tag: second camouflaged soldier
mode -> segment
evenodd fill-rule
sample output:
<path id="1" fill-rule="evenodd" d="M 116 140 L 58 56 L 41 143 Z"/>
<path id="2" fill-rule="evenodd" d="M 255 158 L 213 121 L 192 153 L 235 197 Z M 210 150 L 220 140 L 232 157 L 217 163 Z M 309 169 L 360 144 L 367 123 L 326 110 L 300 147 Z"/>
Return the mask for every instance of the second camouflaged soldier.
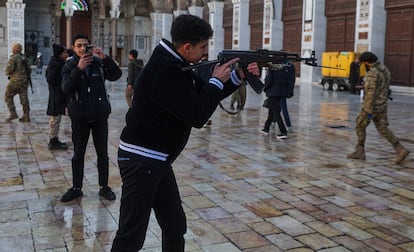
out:
<path id="1" fill-rule="evenodd" d="M 19 42 L 12 45 L 12 55 L 9 60 L 6 68 L 5 72 L 9 79 L 9 82 L 6 88 L 5 95 L 5 102 L 10 112 L 10 116 L 5 120 L 8 122 L 18 118 L 15 107 L 13 99 L 16 94 L 19 94 L 20 98 L 20 102 L 22 106 L 24 115 L 18 120 L 21 122 L 30 122 L 29 110 L 28 89 L 29 84 L 28 81 L 28 76 L 30 76 L 31 70 L 26 56 L 22 54 L 22 46 Z"/>
<path id="2" fill-rule="evenodd" d="M 396 158 L 395 163 L 398 164 L 405 160 L 409 153 L 410 152 L 400 144 L 398 139 L 388 127 L 387 107 L 388 105 L 389 87 L 391 80 L 391 74 L 384 64 L 377 61 L 377 56 L 371 52 L 365 52 L 360 55 L 359 60 L 365 66 L 368 71 L 365 77 L 364 89 L 365 94 L 362 107 L 356 119 L 356 128 L 355 126 L 358 141 L 355 152 L 348 155 L 348 158 L 355 159 L 365 159 L 364 143 L 366 139 L 366 129 L 370 122 L 373 121 L 379 133 L 384 137 L 392 144 L 396 151 Z"/>

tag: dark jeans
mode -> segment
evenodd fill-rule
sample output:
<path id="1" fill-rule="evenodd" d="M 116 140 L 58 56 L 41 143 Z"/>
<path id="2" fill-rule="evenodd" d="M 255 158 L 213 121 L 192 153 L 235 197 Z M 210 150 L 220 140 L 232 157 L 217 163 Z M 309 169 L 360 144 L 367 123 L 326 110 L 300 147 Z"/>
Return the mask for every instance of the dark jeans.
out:
<path id="1" fill-rule="evenodd" d="M 284 119 L 287 127 L 291 127 L 291 123 L 289 113 L 288 113 L 286 97 L 280 97 L 280 105 L 283 116 Z"/>
<path id="2" fill-rule="evenodd" d="M 281 97 L 275 96 L 277 97 L 273 96 L 269 98 L 269 106 L 268 117 L 266 121 L 264 126 L 264 130 L 269 131 L 270 126 L 272 122 L 276 122 L 278 125 L 279 129 L 282 134 L 287 134 L 287 130 L 285 126 L 282 118 L 280 112 L 281 112 L 280 101 Z"/>
<path id="3" fill-rule="evenodd" d="M 143 246 L 152 208 L 162 231 L 162 251 L 180 252 L 184 250 L 184 235 L 186 232 L 186 218 L 183 210 L 176 180 L 171 166 L 168 162 L 160 161 L 140 156 L 122 150 L 118 150 L 118 162 L 123 184 L 120 210 L 119 227 L 112 245 L 112 252 L 136 251 L 140 250 Z"/>
<path id="4" fill-rule="evenodd" d="M 88 143 L 90 132 L 92 132 L 93 141 L 97 156 L 97 165 L 99 177 L 99 186 L 107 186 L 108 182 L 109 168 L 107 147 L 108 143 L 108 123 L 107 119 L 89 122 L 84 120 L 72 119 L 71 128 L 72 126 L 72 139 L 74 147 L 74 155 L 72 159 L 72 165 L 73 187 L 78 188 L 82 188 L 84 173 L 84 160 L 86 149 Z"/>

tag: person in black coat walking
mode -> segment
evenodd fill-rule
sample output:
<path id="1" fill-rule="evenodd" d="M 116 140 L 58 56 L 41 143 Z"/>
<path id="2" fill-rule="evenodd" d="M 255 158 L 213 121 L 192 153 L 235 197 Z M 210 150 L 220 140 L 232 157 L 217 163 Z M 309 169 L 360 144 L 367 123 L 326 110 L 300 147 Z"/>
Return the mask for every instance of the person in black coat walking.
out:
<path id="1" fill-rule="evenodd" d="M 48 83 L 49 95 L 47 110 L 47 115 L 50 115 L 49 122 L 49 132 L 50 140 L 47 147 L 51 150 L 66 150 L 68 147 L 66 143 L 59 141 L 58 137 L 61 119 L 65 112 L 66 104 L 65 100 L 65 96 L 61 87 L 62 80 L 62 76 L 61 72 L 66 60 L 68 56 L 66 49 L 62 46 L 57 44 L 53 44 L 53 55 L 50 60 L 49 64 L 46 70 L 46 78 Z"/>
<path id="2" fill-rule="evenodd" d="M 265 86 L 264 90 L 268 99 L 268 117 L 265 123 L 264 127 L 261 131 L 261 133 L 268 135 L 271 123 L 275 121 L 278 125 L 280 133 L 275 136 L 279 139 L 283 139 L 287 138 L 287 130 L 280 113 L 281 111 L 280 100 L 281 102 L 282 97 L 292 97 L 293 95 L 294 80 L 291 79 L 295 77 L 294 70 L 295 69 L 291 67 L 292 63 L 288 62 L 284 64 L 276 64 L 268 69 L 268 73 L 265 80 Z"/>

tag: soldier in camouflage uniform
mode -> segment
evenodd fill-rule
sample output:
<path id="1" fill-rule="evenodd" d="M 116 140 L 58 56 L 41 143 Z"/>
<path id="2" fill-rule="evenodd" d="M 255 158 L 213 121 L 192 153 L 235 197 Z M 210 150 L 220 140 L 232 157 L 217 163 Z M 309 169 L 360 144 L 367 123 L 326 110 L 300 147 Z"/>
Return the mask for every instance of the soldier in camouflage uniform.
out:
<path id="1" fill-rule="evenodd" d="M 30 69 L 27 57 L 21 53 L 22 51 L 22 45 L 16 42 L 12 47 L 12 55 L 9 60 L 5 72 L 9 78 L 9 82 L 6 88 L 5 95 L 5 102 L 7 105 L 10 112 L 10 116 L 5 120 L 8 122 L 18 118 L 15 107 L 13 99 L 16 94 L 19 94 L 20 98 L 20 102 L 22 106 L 24 115 L 18 120 L 25 123 L 30 121 L 29 113 L 28 86 L 28 74 L 29 76 L 31 71 Z"/>
<path id="2" fill-rule="evenodd" d="M 364 145 L 366 137 L 366 129 L 370 122 L 373 121 L 379 133 L 384 137 L 392 144 L 396 151 L 397 157 L 394 163 L 399 164 L 408 156 L 409 151 L 400 144 L 398 139 L 388 127 L 387 109 L 389 92 L 389 87 L 391 80 L 391 76 L 389 71 L 384 64 L 377 62 L 377 56 L 371 52 L 364 52 L 359 57 L 361 64 L 364 64 L 368 71 L 365 77 L 365 81 L 364 86 L 365 94 L 362 106 L 356 120 L 356 133 L 358 141 L 355 152 L 348 155 L 348 158 L 355 159 L 365 159 Z"/>

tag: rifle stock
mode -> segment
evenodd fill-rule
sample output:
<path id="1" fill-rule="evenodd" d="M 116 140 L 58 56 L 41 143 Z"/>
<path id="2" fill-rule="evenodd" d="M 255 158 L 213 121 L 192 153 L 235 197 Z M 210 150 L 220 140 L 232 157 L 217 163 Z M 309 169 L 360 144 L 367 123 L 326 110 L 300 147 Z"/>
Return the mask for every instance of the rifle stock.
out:
<path id="1" fill-rule="evenodd" d="M 289 61 L 295 62 L 299 62 L 303 61 L 307 65 L 313 66 L 317 66 L 317 60 L 315 57 L 315 52 L 314 50 L 309 58 L 302 58 L 299 54 L 295 53 L 290 53 L 282 51 L 273 51 L 265 49 L 258 49 L 254 51 L 224 50 L 219 53 L 217 60 L 208 61 L 193 65 L 183 68 L 183 71 L 186 71 L 199 68 L 200 67 L 208 65 L 214 65 L 218 63 L 222 64 L 232 59 L 236 58 L 240 58 L 240 61 L 238 63 L 242 68 L 245 75 L 247 81 L 254 91 L 259 94 L 263 91 L 264 85 L 261 80 L 247 71 L 247 66 L 253 62 L 257 62 L 259 67 L 271 67 L 275 64 L 281 64 L 285 63 Z"/>

